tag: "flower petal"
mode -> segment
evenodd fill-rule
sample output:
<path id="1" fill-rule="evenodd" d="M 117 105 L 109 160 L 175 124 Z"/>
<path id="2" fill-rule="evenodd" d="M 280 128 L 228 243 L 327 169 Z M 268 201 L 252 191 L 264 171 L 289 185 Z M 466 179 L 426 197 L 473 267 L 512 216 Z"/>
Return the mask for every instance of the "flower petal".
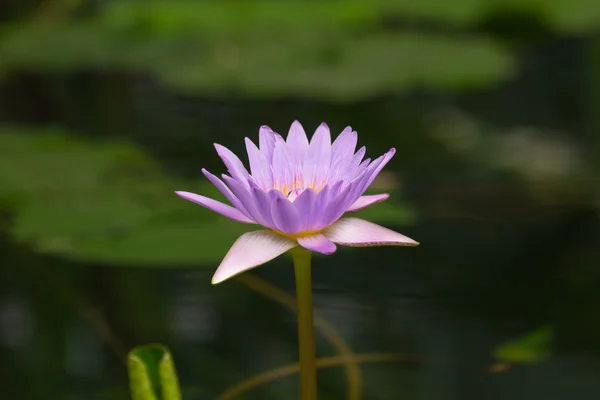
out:
<path id="1" fill-rule="evenodd" d="M 272 170 L 273 168 L 273 184 L 274 188 L 284 191 L 289 191 L 292 189 L 294 166 L 293 168 L 293 163 L 284 140 L 282 138 L 276 137 L 273 153 Z"/>
<path id="2" fill-rule="evenodd" d="M 301 230 L 308 230 L 310 227 L 311 218 L 318 194 L 312 189 L 308 188 L 303 191 L 294 201 L 294 204 L 297 210 L 301 220 Z"/>
<path id="3" fill-rule="evenodd" d="M 273 259 L 291 249 L 297 246 L 296 242 L 283 236 L 267 230 L 256 231 L 248 232 L 240 236 L 232 246 L 216 271 L 212 279 L 212 284 L 217 284 L 245 271 L 265 263 Z"/>
<path id="4" fill-rule="evenodd" d="M 225 147 L 219 144 L 215 143 L 214 146 L 218 154 L 226 166 L 229 172 L 233 178 L 241 182 L 245 185 L 247 185 L 247 181 L 249 177 L 249 173 L 248 172 L 239 158 L 235 154 Z"/>
<path id="5" fill-rule="evenodd" d="M 352 161 L 357 142 L 357 132 L 352 130 L 351 126 L 347 126 L 331 145 L 331 167 L 328 173 L 327 180 L 330 184 L 344 176 L 345 176 Z"/>
<path id="6" fill-rule="evenodd" d="M 352 195 L 350 197 L 350 203 L 348 206 L 358 200 L 364 193 L 381 170 L 393 156 L 396 150 L 392 148 L 390 151 L 379 157 L 362 169 L 356 178 L 352 181 L 353 191 Z"/>
<path id="7" fill-rule="evenodd" d="M 368 170 L 366 180 L 362 186 L 360 194 L 362 195 L 368 188 L 379 173 L 385 166 L 393 157 L 397 149 L 393 148 L 386 153 L 377 159 L 372 163 L 368 166 Z"/>
<path id="8" fill-rule="evenodd" d="M 273 179 L 269 162 L 268 163 L 264 155 L 258 148 L 249 138 L 245 138 L 246 148 L 248 156 L 251 173 L 255 181 L 265 190 L 267 190 L 273 186 Z"/>
<path id="9" fill-rule="evenodd" d="M 362 219 L 354 218 L 344 218 L 339 220 L 322 232 L 330 240 L 335 243 L 350 246 L 362 247 L 363 246 L 381 246 L 385 245 L 414 246 L 418 245 L 419 243 L 401 234 L 381 226 Z"/>
<path id="10" fill-rule="evenodd" d="M 348 205 L 352 203 L 353 199 L 349 197 L 353 194 L 352 187 L 348 187 L 342 192 L 338 194 L 339 185 L 337 189 L 334 184 L 329 195 L 331 196 L 320 218 L 319 229 L 327 227 L 340 218 L 346 212 Z"/>
<path id="11" fill-rule="evenodd" d="M 318 233 L 313 235 L 300 237 L 298 239 L 298 243 L 303 247 L 309 250 L 329 255 L 329 254 L 333 254 L 336 250 L 336 245 L 322 234 Z"/>
<path id="12" fill-rule="evenodd" d="M 258 210 L 263 218 L 264 226 L 275 230 L 275 226 L 271 213 L 271 204 L 274 198 L 271 194 L 273 190 L 269 191 L 269 193 L 265 192 L 261 189 L 255 184 L 251 182 L 251 194 L 253 198 Z"/>
<path id="13" fill-rule="evenodd" d="M 205 169 L 202 169 L 202 172 L 205 176 L 227 199 L 232 205 L 243 213 L 243 214 L 252 219 L 250 215 L 240 201 L 226 185 L 217 177 Z"/>
<path id="14" fill-rule="evenodd" d="M 314 231 L 319 230 L 325 227 L 321 222 L 322 216 L 330 199 L 330 186 L 326 186 L 322 190 L 317 193 L 313 203 L 311 212 L 308 216 L 306 225 L 308 225 L 303 229 L 310 231 Z"/>
<path id="15" fill-rule="evenodd" d="M 294 204 L 287 199 L 281 192 L 275 192 L 277 196 L 272 202 L 271 215 L 276 228 L 281 232 L 288 234 L 295 234 L 300 231 L 302 222 Z"/>
<path id="16" fill-rule="evenodd" d="M 187 200 L 195 203 L 231 219 L 244 223 L 254 224 L 255 222 L 244 215 L 242 212 L 235 208 L 210 198 L 184 191 L 176 191 L 175 193 L 179 196 Z"/>
<path id="17" fill-rule="evenodd" d="M 303 163 L 304 181 L 306 186 L 319 188 L 323 186 L 326 182 L 327 175 L 331 164 L 331 140 L 329 127 L 323 122 L 317 129 L 312 137 L 305 157 Z"/>
<path id="18" fill-rule="evenodd" d="M 357 132 L 352 130 L 353 129 L 349 126 L 344 129 L 332 143 L 332 161 L 341 160 L 339 159 L 346 158 L 351 159 L 354 154 L 355 149 L 357 144 L 358 138 Z"/>
<path id="19" fill-rule="evenodd" d="M 366 153 L 366 148 L 367 147 L 363 146 L 353 155 L 348 167 L 346 173 L 341 176 L 348 180 L 352 180 L 358 176 L 362 172 L 360 166 Z"/>
<path id="20" fill-rule="evenodd" d="M 269 221 L 264 218 L 260 206 L 257 202 L 251 191 L 250 183 L 246 187 L 236 180 L 224 174 L 223 173 L 222 177 L 236 197 L 238 198 L 250 217 L 261 225 L 269 227 Z"/>
<path id="21" fill-rule="evenodd" d="M 291 126 L 286 140 L 286 146 L 289 153 L 294 163 L 298 163 L 301 162 L 309 146 L 309 142 L 305 132 L 302 126 L 298 121 L 294 121 Z"/>
<path id="22" fill-rule="evenodd" d="M 268 163 L 272 163 L 274 145 L 275 141 L 275 134 L 270 127 L 266 126 L 261 126 L 259 132 L 259 144 L 261 153 L 263 154 Z"/>
<path id="23" fill-rule="evenodd" d="M 385 193 L 383 194 L 371 195 L 367 195 L 359 197 L 345 212 L 354 212 L 365 208 L 371 205 L 384 201 L 389 198 L 389 194 Z"/>

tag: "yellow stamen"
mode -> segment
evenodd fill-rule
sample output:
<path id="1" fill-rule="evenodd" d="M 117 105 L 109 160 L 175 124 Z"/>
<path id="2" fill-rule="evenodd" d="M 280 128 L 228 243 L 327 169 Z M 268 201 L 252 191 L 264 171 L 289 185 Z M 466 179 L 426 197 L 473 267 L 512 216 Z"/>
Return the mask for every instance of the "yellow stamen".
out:
<path id="1" fill-rule="evenodd" d="M 295 241 L 303 237 L 312 236 L 321 233 L 321 230 L 313 231 L 306 231 L 295 234 L 288 234 L 275 230 L 272 231 L 277 234 L 278 234 Z"/>

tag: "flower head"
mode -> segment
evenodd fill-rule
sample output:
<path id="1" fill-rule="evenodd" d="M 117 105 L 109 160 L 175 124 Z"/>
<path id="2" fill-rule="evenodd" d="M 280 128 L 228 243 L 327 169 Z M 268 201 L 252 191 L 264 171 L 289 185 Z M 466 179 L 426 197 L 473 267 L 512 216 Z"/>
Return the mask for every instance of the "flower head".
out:
<path id="1" fill-rule="evenodd" d="M 223 181 L 203 168 L 203 173 L 223 194 L 233 206 L 193 193 L 178 191 L 179 196 L 239 222 L 260 225 L 269 229 L 245 233 L 235 242 L 217 270 L 211 282 L 215 284 L 268 261 L 297 246 L 302 246 L 308 250 L 331 255 L 336 249 L 336 244 L 351 246 L 367 246 L 390 245 L 410 246 L 419 245 L 414 240 L 386 228 L 358 218 L 341 218 L 345 213 L 359 210 L 387 199 L 389 194 L 362 195 L 395 153 L 393 148 L 375 160 L 363 159 L 366 151 L 364 146 L 356 151 L 357 133 L 347 126 L 332 144 L 329 127 L 324 123 L 319 126 L 309 142 L 304 130 L 299 122 L 295 121 L 291 126 L 286 140 L 266 126 L 260 128 L 258 148 L 250 139 L 245 138 L 250 168 L 250 174 L 236 155 L 222 145 L 214 144 L 217 152 L 228 169 L 229 175 L 222 175 Z"/>

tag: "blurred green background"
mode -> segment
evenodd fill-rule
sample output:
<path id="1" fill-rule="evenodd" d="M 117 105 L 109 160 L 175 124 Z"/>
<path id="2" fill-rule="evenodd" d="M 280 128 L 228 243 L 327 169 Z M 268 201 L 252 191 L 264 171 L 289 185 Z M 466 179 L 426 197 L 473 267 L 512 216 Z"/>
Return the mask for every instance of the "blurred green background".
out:
<path id="1" fill-rule="evenodd" d="M 0 11 L 0 398 L 24 400 L 129 399 L 124 354 L 135 345 L 160 342 L 171 348 L 185 399 L 297 399 L 299 383 L 293 374 L 266 381 L 237 395 L 232 387 L 248 378 L 297 361 L 295 317 L 284 294 L 293 292 L 293 272 L 284 256 L 244 276 L 213 288 L 210 275 L 236 237 L 248 229 L 176 197 L 172 191 L 183 190 L 219 197 L 199 171 L 225 172 L 211 144 L 216 141 L 241 154 L 244 137 L 257 138 L 259 125 L 267 124 L 283 135 L 296 118 L 311 132 L 325 120 L 336 134 L 350 124 L 373 157 L 394 146 L 398 153 L 372 189 L 393 193 L 389 201 L 361 212 L 363 217 L 396 229 L 421 242 L 420 248 L 340 249 L 335 255 L 314 260 L 315 308 L 321 319 L 317 340 L 319 357 L 356 353 L 355 362 L 319 370 L 321 399 L 479 400 L 484 399 L 592 399 L 600 397 L 600 6 L 598 0 L 431 0 L 261 1 L 3 0 Z"/>

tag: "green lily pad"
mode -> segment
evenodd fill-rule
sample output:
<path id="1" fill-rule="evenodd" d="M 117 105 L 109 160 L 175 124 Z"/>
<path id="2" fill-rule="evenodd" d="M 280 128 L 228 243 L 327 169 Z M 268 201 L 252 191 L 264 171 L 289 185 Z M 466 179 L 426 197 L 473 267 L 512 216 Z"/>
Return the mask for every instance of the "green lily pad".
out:
<path id="1" fill-rule="evenodd" d="M 494 42 L 483 38 L 450 38 L 442 36 L 410 33 L 397 33 L 385 35 L 368 35 L 362 38 L 342 37 L 324 44 L 318 36 L 286 37 L 275 38 L 265 42 L 263 37 L 249 37 L 236 42 L 225 43 L 220 48 L 213 48 L 209 55 L 202 51 L 187 56 L 185 62 L 156 68 L 159 78 L 181 91 L 196 92 L 208 91 L 217 95 L 224 89 L 265 97 L 289 94 L 311 98 L 326 98 L 337 101 L 351 101 L 380 94 L 408 90 L 419 87 L 431 87 L 445 89 L 457 89 L 487 86 L 511 77 L 515 70 L 514 60 L 510 52 Z M 214 57 L 221 51 L 225 59 Z"/>
<path id="2" fill-rule="evenodd" d="M 511 77 L 515 67 L 512 53 L 497 43 L 474 34 L 457 37 L 413 31 L 381 33 L 377 26 L 380 16 L 396 10 L 386 2 L 353 1 L 344 2 L 322 2 L 309 6 L 300 1 L 287 1 L 281 4 L 265 1 L 244 3 L 171 1 L 135 2 L 107 2 L 95 16 L 85 21 L 75 20 L 44 24 L 34 23 L 17 24 L 7 28 L 0 35 L 0 71 L 22 68 L 43 71 L 69 71 L 92 67 L 100 67 L 152 73 L 164 83 L 181 92 L 221 94 L 234 92 L 243 95 L 274 97 L 293 96 L 349 101 L 385 93 L 410 90 L 416 87 L 453 88 L 488 86 Z M 447 9 L 441 2 L 440 9 Z"/>
<path id="3" fill-rule="evenodd" d="M 86 141 L 54 129 L 30 131 L 25 128 L 0 128 L 0 183 L 4 202 L 14 213 L 12 234 L 19 241 L 32 244 L 40 251 L 88 261 L 100 261 L 149 265 L 213 263 L 220 260 L 234 240 L 251 226 L 230 221 L 204 208 L 182 200 L 174 194 L 175 190 L 195 191 L 214 198 L 222 199 L 222 195 L 208 182 L 199 183 L 180 180 L 163 174 L 153 160 L 134 146 L 124 143 Z"/>

